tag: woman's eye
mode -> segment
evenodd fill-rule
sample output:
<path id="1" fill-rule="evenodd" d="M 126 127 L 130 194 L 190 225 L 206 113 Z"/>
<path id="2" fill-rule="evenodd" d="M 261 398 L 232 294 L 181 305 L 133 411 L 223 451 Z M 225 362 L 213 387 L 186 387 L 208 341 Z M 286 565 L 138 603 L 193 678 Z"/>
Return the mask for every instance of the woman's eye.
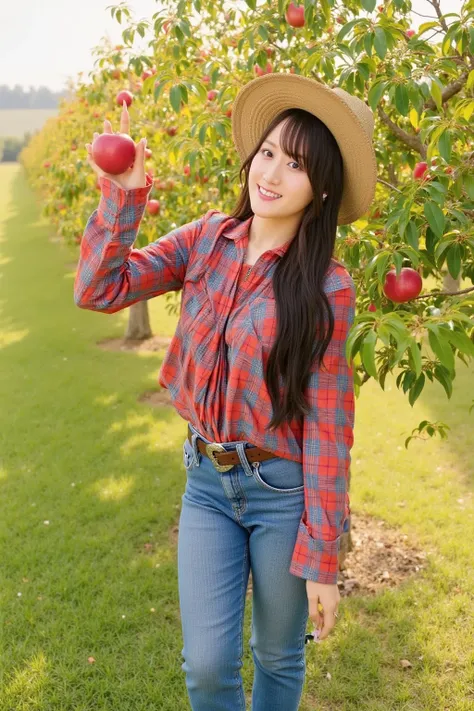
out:
<path id="1" fill-rule="evenodd" d="M 267 152 L 271 153 L 272 152 L 268 149 L 262 149 L 261 153 L 263 153 Z M 299 169 L 299 165 L 296 161 L 292 161 L 297 167 L 298 165 L 298 169 Z"/>

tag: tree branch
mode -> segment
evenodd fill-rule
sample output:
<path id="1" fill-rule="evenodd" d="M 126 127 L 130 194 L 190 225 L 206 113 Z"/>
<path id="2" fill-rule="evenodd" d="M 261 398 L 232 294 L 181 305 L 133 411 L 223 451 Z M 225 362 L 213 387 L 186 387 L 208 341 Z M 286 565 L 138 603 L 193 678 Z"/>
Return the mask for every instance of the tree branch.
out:
<path id="1" fill-rule="evenodd" d="M 471 287 L 458 291 L 451 292 L 447 291 L 430 292 L 422 294 L 416 297 L 413 297 L 411 300 L 421 299 L 437 295 L 445 296 L 458 295 L 465 294 L 474 291 L 474 287 Z"/>
<path id="2" fill-rule="evenodd" d="M 448 27 L 442 13 L 440 6 L 439 0 L 427 0 L 431 3 L 435 10 L 438 17 L 439 21 L 445 32 L 448 32 Z"/>
<path id="3" fill-rule="evenodd" d="M 393 134 L 409 147 L 418 152 L 425 159 L 427 155 L 427 148 L 416 135 L 409 134 L 390 119 L 379 105 L 377 109 L 378 114 L 383 123 L 391 130 Z"/>
<path id="4" fill-rule="evenodd" d="M 466 82 L 469 75 L 469 71 L 464 71 L 457 80 L 450 84 L 446 86 L 442 93 L 442 103 L 448 100 L 454 95 L 458 93 L 463 87 Z M 431 97 L 430 99 L 426 101 L 424 105 L 424 109 L 428 109 L 433 110 L 437 108 L 434 101 Z"/>

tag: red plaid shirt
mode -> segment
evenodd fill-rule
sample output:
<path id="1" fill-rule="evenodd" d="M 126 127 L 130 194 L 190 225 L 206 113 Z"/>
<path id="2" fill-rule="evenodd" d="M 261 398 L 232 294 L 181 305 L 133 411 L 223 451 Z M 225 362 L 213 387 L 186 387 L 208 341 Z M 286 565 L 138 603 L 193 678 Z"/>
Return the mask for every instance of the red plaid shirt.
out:
<path id="1" fill-rule="evenodd" d="M 125 191 L 106 178 L 100 178 L 102 192 L 98 208 L 89 217 L 82 240 L 74 290 L 75 303 L 81 308 L 112 314 L 141 300 L 146 300 L 174 290 L 182 290 L 180 319 L 159 374 L 159 384 L 168 389 L 177 412 L 208 439 L 217 442 L 244 440 L 290 460 L 302 462 L 305 488 L 305 508 L 301 518 L 289 571 L 298 577 L 329 584 L 337 583 L 339 545 L 345 520 L 349 516 L 348 473 L 351 457 L 355 407 L 352 369 L 345 357 L 346 336 L 355 316 L 355 285 L 345 267 L 334 260 L 326 276 L 324 288 L 334 313 L 335 329 L 324 359 L 328 371 L 313 366 L 305 395 L 312 412 L 301 421 L 283 425 L 270 434 L 265 428 L 272 416 L 271 402 L 264 381 L 264 367 L 276 335 L 276 304 L 272 287 L 272 273 L 290 243 L 265 251 L 237 291 L 252 218 L 240 221 L 214 209 L 194 221 L 179 227 L 140 250 L 133 247 L 152 185 L 147 179 L 147 187 Z"/>

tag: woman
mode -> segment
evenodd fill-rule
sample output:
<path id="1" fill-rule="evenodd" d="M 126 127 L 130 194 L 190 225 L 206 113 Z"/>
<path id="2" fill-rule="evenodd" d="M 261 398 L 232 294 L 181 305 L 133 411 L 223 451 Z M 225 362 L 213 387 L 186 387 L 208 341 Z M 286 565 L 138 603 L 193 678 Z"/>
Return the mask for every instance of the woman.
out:
<path id="1" fill-rule="evenodd" d="M 269 74 L 249 82 L 239 93 L 233 105 L 233 139 L 242 161 L 243 189 L 231 216 L 214 209 L 141 249 L 132 248 L 152 185 L 144 170 L 145 144 L 139 142 L 134 166 L 121 176 L 107 176 L 94 164 L 88 143 L 89 163 L 100 177 L 102 196 L 98 209 L 91 215 L 84 234 L 75 285 L 75 303 L 82 308 L 109 313 L 172 290 L 183 289 L 180 320 L 160 373 L 159 384 L 169 389 L 174 406 L 189 425 L 182 452 L 187 478 L 179 525 L 178 556 L 179 595 L 184 644 L 182 665 L 191 704 L 194 711 L 239 711 L 246 708 L 241 675 L 244 604 L 250 569 L 253 583 L 251 648 L 255 665 L 252 711 L 290 711 L 298 708 L 305 677 L 305 632 L 309 615 L 323 640 L 334 626 L 340 598 L 337 581 L 339 541 L 350 512 L 347 484 L 354 425 L 353 374 L 345 356 L 346 339 L 355 314 L 355 285 L 345 267 L 333 259 L 337 225 L 354 221 L 368 209 L 375 192 L 376 164 L 372 143 L 373 115 L 367 104 L 341 89 L 331 89 L 309 78 L 291 74 Z M 129 116 L 124 105 L 120 131 L 130 133 Z"/>

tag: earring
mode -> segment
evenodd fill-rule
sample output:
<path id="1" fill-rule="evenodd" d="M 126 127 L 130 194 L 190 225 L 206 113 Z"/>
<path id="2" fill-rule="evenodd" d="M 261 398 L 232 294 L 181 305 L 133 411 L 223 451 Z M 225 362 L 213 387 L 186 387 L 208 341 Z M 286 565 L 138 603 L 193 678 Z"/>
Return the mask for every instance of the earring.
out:
<path id="1" fill-rule="evenodd" d="M 325 200 L 327 196 L 327 194 L 325 191 L 322 196 L 322 199 Z"/>

